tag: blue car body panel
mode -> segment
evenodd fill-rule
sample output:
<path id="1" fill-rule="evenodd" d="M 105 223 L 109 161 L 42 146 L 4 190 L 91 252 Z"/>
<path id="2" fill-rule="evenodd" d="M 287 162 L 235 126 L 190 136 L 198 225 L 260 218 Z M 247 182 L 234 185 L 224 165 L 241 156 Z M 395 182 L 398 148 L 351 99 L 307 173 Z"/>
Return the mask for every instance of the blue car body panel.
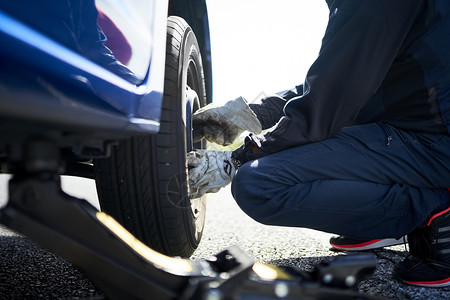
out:
<path id="1" fill-rule="evenodd" d="M 130 135 L 138 133 L 156 133 L 159 128 L 159 121 L 164 83 L 166 25 L 168 1 L 160 0 L 145 1 L 148 19 L 135 19 L 134 29 L 141 27 L 139 32 L 133 31 L 135 36 L 129 39 L 133 55 L 141 50 L 138 59 L 139 63 L 134 62 L 135 67 L 129 67 L 115 60 L 113 51 L 98 44 L 105 41 L 96 41 L 96 47 L 105 52 L 102 57 L 107 57 L 106 65 L 102 65 L 102 58 L 98 61 L 86 54 L 69 47 L 50 34 L 46 34 L 46 29 L 30 25 L 29 19 L 17 17 L 14 13 L 15 4 L 8 8 L 8 2 L 4 1 L 0 5 L 0 48 L 1 76 L 0 117 L 4 120 L 23 120 L 29 122 L 37 121 L 60 126 L 65 126 L 74 130 L 90 128 L 90 132 L 102 133 L 118 132 L 122 135 Z M 132 10 L 136 11 L 136 5 L 133 1 L 109 0 L 98 1 L 105 12 L 116 10 L 115 17 L 109 19 L 119 22 L 121 17 L 129 17 Z M 46 9 L 54 1 L 18 1 L 22 4 L 39 2 Z M 45 18 L 60 18 L 58 10 L 45 14 Z M 56 24 L 43 19 L 40 23 Z"/>

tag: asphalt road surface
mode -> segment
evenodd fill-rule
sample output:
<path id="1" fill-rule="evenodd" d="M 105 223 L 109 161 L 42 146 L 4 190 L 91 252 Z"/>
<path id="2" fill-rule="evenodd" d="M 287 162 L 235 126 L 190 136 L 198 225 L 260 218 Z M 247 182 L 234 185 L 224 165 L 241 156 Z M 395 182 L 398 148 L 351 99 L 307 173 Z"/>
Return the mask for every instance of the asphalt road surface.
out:
<path id="1" fill-rule="evenodd" d="M 302 270 L 311 270 L 315 264 L 343 253 L 330 252 L 328 241 L 331 235 L 307 229 L 278 227 L 261 225 L 248 217 L 238 208 L 231 196 L 230 192 L 227 188 L 209 197 L 206 226 L 201 244 L 191 259 L 207 258 L 232 245 L 237 245 L 253 257 L 256 261 L 278 265 L 289 266 Z M 0 299 L 102 299 L 103 295 L 84 275 L 81 271 L 68 262 L 41 248 L 26 238 L 16 234 L 0 226 Z M 390 299 L 450 299 L 450 288 L 429 289 L 406 286 L 398 283 L 390 276 L 393 264 L 402 260 L 407 254 L 403 245 L 383 250 L 374 251 L 377 257 L 377 268 L 373 277 L 359 284 L 359 292 L 383 296 Z M 96 205 L 95 187 L 93 181 L 81 179 L 65 179 L 63 183 L 63 189 L 78 197 L 83 197 Z M 0 206 L 6 202 L 6 176 L 0 176 Z"/>

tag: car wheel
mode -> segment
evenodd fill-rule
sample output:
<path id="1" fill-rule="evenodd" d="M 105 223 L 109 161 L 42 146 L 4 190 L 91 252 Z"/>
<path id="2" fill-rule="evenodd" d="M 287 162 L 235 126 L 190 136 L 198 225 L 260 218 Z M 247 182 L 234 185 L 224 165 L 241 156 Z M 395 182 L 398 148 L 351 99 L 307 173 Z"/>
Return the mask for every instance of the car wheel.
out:
<path id="1" fill-rule="evenodd" d="M 155 250 L 170 256 L 189 257 L 194 251 L 200 242 L 205 221 L 206 205 L 206 198 L 190 199 L 188 195 L 188 178 L 186 160 L 186 153 L 194 149 L 206 149 L 205 141 L 193 145 L 191 115 L 198 109 L 206 104 L 206 96 L 203 69 L 199 47 L 194 32 L 181 17 L 168 17 L 165 83 L 160 128 L 158 135 L 136 137 L 122 141 L 114 147 L 110 157 L 94 161 L 97 190 L 101 209 L 112 216 L 139 239 Z"/>

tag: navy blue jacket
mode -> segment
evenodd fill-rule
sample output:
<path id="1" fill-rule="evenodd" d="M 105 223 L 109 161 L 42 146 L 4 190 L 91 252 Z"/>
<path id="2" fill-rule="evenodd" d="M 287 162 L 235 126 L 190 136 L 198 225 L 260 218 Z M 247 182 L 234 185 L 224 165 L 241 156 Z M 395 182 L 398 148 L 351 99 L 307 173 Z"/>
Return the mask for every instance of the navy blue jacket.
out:
<path id="1" fill-rule="evenodd" d="M 243 162 L 256 157 L 245 155 L 251 145 L 257 145 L 263 151 L 256 156 L 273 153 L 292 147 L 328 139 L 344 127 L 372 122 L 384 122 L 403 130 L 442 134 L 449 134 L 450 130 L 450 0 L 327 0 L 330 16 L 318 58 L 309 69 L 303 87 L 303 94 L 289 100 L 284 107 L 279 122 L 264 135 L 257 136 L 251 135 L 247 138 L 245 147 L 236 151 L 235 157 Z M 252 107 L 258 113 L 259 109 Z"/>

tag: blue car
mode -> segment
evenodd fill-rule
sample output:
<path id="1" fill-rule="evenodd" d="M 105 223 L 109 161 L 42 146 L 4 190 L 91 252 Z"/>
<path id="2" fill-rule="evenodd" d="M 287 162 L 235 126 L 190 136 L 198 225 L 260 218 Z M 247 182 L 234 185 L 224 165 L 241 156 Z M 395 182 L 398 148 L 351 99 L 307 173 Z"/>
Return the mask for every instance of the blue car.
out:
<path id="1" fill-rule="evenodd" d="M 205 141 L 193 142 L 191 120 L 193 112 L 211 102 L 212 89 L 210 41 L 206 0 L 0 0 L 0 171 L 18 176 L 24 172 L 34 172 L 57 168 L 61 174 L 95 179 L 101 209 L 111 215 L 134 235 L 152 248 L 167 255 L 186 257 L 191 255 L 200 242 L 205 220 L 205 198 L 190 199 L 185 154 L 192 149 L 206 148 Z M 44 143 L 56 145 L 58 152 L 45 151 L 36 146 Z"/>

